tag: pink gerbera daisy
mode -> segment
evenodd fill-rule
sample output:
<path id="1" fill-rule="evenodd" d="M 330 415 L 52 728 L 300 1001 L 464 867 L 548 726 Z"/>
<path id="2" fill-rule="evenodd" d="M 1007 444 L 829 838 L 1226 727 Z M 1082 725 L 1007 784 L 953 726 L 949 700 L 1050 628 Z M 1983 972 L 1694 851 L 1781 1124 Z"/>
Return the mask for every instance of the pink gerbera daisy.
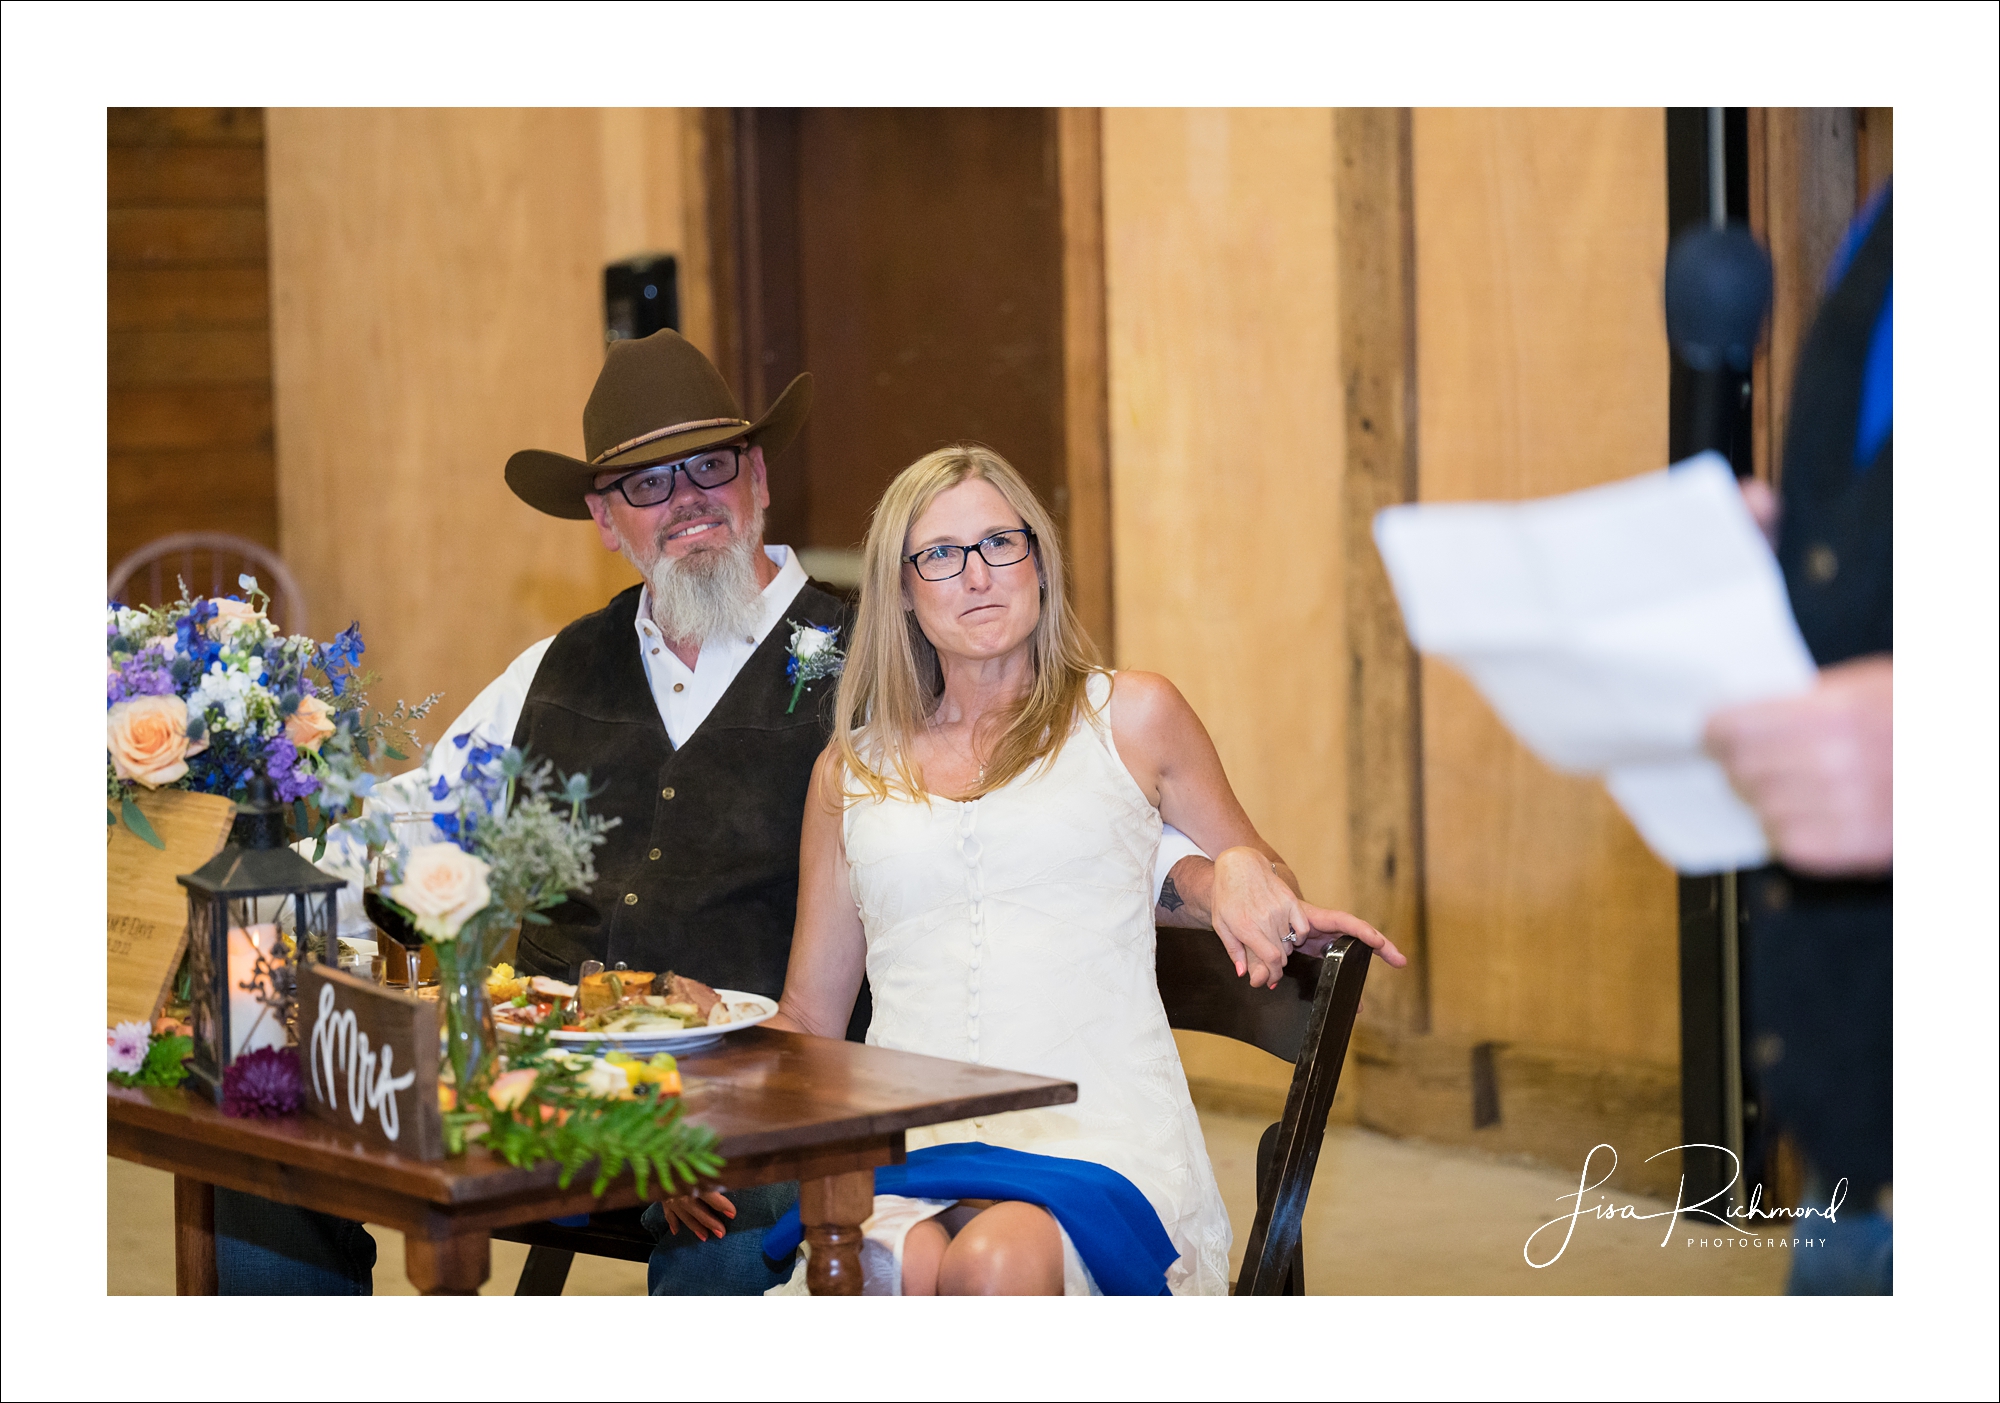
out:
<path id="1" fill-rule="evenodd" d="M 108 1067 L 110 1071 L 129 1075 L 138 1073 L 143 1066 L 150 1041 L 149 1031 L 146 1022 L 134 1020 L 120 1023 L 108 1031 Z"/>

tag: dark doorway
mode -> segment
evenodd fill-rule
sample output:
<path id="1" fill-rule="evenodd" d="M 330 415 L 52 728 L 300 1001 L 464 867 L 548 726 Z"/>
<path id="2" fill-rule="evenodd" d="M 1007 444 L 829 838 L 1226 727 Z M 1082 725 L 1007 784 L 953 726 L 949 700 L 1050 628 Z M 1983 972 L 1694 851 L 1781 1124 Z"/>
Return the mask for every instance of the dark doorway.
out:
<path id="1" fill-rule="evenodd" d="M 803 368 L 815 376 L 814 407 L 802 440 L 774 463 L 768 539 L 810 549 L 808 568 L 820 575 L 832 552 L 859 546 L 875 501 L 895 474 L 925 452 L 962 438 L 982 441 L 1008 457 L 1059 517 L 1063 512 L 1063 241 L 1055 112 L 1042 109 L 741 109 L 713 115 L 707 129 L 720 356 L 748 412 L 756 415 Z"/>

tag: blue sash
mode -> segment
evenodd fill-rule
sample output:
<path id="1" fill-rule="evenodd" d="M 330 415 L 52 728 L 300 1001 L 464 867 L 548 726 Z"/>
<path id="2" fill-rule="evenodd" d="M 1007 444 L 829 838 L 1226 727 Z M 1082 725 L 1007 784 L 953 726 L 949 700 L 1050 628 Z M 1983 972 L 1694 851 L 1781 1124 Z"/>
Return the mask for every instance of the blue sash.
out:
<path id="1" fill-rule="evenodd" d="M 987 1199 L 1028 1202 L 1045 1208 L 1060 1222 L 1101 1291 L 1108 1295 L 1168 1295 L 1164 1272 L 1179 1256 L 1150 1203 L 1128 1179 L 1105 1166 L 1088 1161 L 1032 1154 L 975 1142 L 936 1145 L 910 1153 L 905 1163 L 875 1170 L 875 1193 L 934 1199 Z M 763 1235 L 764 1256 L 778 1260 L 789 1258 L 803 1237 L 799 1210 L 796 1206 Z"/>

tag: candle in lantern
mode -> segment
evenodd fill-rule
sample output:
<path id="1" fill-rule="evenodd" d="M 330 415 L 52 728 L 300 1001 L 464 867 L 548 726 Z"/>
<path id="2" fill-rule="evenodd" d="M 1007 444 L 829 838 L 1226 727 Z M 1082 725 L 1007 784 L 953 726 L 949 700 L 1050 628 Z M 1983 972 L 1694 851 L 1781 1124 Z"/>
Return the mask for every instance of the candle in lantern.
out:
<path id="1" fill-rule="evenodd" d="M 262 923 L 244 927 L 232 927 L 228 934 L 228 993 L 230 1001 L 231 1059 L 247 1052 L 265 1048 L 283 1048 L 287 1042 L 287 1031 L 276 1009 L 260 1001 L 259 993 L 268 998 L 273 994 L 268 972 L 260 979 L 257 968 L 257 956 L 261 952 L 269 963 L 280 938 L 275 923 Z"/>

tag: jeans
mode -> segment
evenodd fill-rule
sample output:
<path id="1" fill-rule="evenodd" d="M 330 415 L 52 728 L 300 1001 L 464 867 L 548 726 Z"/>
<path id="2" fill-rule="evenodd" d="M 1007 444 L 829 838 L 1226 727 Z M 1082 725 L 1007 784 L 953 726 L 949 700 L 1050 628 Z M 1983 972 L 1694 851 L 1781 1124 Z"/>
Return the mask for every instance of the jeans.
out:
<path id="1" fill-rule="evenodd" d="M 307 1209 L 280 1204 L 252 1195 L 219 1188 L 215 1190 L 215 1247 L 219 1295 L 372 1295 L 372 1272 L 377 1256 L 376 1242 L 360 1223 Z"/>
<path id="2" fill-rule="evenodd" d="M 764 1258 L 761 1245 L 763 1232 L 784 1216 L 798 1199 L 796 1181 L 727 1191 L 737 1210 L 736 1218 L 725 1219 L 726 1235 L 700 1243 L 686 1228 L 670 1236 L 665 1215 L 659 1203 L 649 1204 L 642 1218 L 643 1224 L 657 1241 L 648 1264 L 649 1295 L 755 1296 L 790 1279 L 794 1265 L 789 1255 L 779 1263 Z"/>

